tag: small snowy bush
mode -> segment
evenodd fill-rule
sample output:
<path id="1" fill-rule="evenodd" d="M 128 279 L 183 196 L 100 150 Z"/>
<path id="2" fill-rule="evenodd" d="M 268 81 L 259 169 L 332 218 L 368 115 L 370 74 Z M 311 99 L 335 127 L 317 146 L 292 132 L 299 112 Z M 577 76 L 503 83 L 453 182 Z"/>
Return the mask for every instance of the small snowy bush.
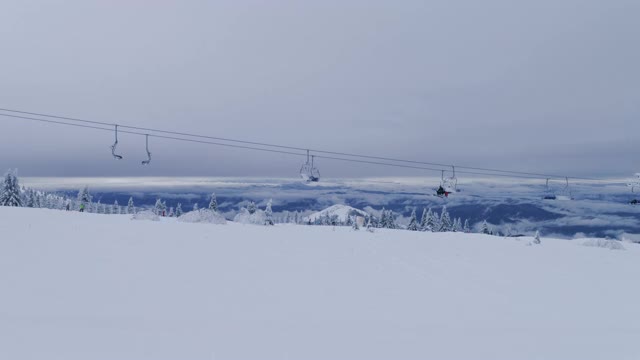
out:
<path id="1" fill-rule="evenodd" d="M 616 240 L 598 239 L 586 239 L 581 244 L 582 246 L 606 248 L 612 250 L 625 250 L 625 249 L 621 242 Z"/>
<path id="2" fill-rule="evenodd" d="M 145 210 L 134 214 L 131 218 L 133 220 L 141 220 L 160 221 L 159 216 L 154 213 L 154 212 L 149 210 Z"/>
<path id="3" fill-rule="evenodd" d="M 207 209 L 199 209 L 184 214 L 177 219 L 181 222 L 192 223 L 199 223 L 222 224 L 226 224 L 226 219 L 221 215 L 218 212 Z"/>
<path id="4" fill-rule="evenodd" d="M 239 213 L 235 216 L 233 221 L 238 223 L 245 224 L 264 225 L 266 220 L 266 216 L 265 212 L 259 209 L 255 209 L 253 213 L 250 213 L 250 211 L 244 208 L 242 208 Z"/>

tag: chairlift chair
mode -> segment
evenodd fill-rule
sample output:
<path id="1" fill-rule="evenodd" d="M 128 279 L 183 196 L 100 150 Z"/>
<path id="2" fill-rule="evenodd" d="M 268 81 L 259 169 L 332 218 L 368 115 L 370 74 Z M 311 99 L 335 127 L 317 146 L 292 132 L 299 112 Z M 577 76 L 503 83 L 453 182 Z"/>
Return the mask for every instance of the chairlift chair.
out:
<path id="1" fill-rule="evenodd" d="M 148 159 L 141 162 L 143 166 L 144 165 L 149 165 L 151 161 L 151 154 L 149 151 L 148 139 L 149 135 L 147 134 L 145 134 L 146 140 L 146 150 L 148 158 Z"/>
<path id="2" fill-rule="evenodd" d="M 452 166 L 452 176 L 448 177 L 444 176 L 445 171 L 443 169 L 441 172 L 441 183 L 436 192 L 436 195 L 440 197 L 448 197 L 449 195 L 458 191 L 457 186 L 457 178 L 455 172 L 455 168 L 456 167 Z"/>
<path id="3" fill-rule="evenodd" d="M 547 178 L 546 181 L 545 194 L 543 195 L 543 199 L 546 200 L 556 200 L 556 196 L 555 194 L 552 190 L 549 185 L 549 178 Z"/>
<path id="4" fill-rule="evenodd" d="M 113 145 L 111 146 L 112 152 L 112 157 L 113 155 L 114 159 L 121 160 L 124 158 L 122 156 L 115 153 L 117 145 L 118 145 L 118 125 L 115 125 L 115 141 Z"/>
<path id="5" fill-rule="evenodd" d="M 542 198 L 545 200 L 573 200 L 573 198 L 569 184 L 568 176 L 565 179 L 565 185 L 561 190 L 556 192 L 549 184 L 550 180 L 548 177 L 546 180 L 546 186 L 545 193 Z"/>
<path id="6" fill-rule="evenodd" d="M 310 155 L 310 150 L 307 150 L 307 160 L 302 166 L 300 170 L 300 175 L 302 179 L 306 182 L 318 182 L 320 179 L 320 175 L 319 170 L 315 167 L 314 162 L 314 157 L 316 156 Z"/>

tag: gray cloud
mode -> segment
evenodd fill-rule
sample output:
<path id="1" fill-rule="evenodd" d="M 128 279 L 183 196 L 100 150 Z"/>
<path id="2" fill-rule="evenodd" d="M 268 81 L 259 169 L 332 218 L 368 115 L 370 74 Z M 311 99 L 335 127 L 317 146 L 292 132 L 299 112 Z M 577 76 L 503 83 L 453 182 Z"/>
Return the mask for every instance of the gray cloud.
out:
<path id="1" fill-rule="evenodd" d="M 0 62 L 0 106 L 123 123 L 316 148 L 482 166 L 497 166 L 516 170 L 561 171 L 579 174 L 611 175 L 628 174 L 640 168 L 635 149 L 640 128 L 640 48 L 637 44 L 639 3 L 632 0 L 551 0 L 516 2 L 503 0 L 473 1 L 326 1 L 320 2 L 148 1 L 74 1 L 56 2 L 4 1 L 0 15 L 0 40 L 4 46 Z M 126 175 L 227 175 L 295 176 L 301 159 L 153 139 L 154 162 L 149 169 L 138 165 L 145 156 L 142 138 L 122 136 L 121 149 L 127 158 L 117 163 L 109 155 L 112 134 L 26 123 L 0 118 L 0 167 L 19 167 L 25 175 L 121 176 Z M 415 171 L 325 161 L 319 161 L 324 175 L 338 176 L 421 174 Z"/>

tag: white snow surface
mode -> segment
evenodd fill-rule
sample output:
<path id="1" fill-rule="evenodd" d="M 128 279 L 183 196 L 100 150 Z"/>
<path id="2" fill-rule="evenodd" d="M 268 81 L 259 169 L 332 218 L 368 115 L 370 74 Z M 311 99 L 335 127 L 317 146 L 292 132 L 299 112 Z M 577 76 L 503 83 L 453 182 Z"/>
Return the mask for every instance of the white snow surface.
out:
<path id="1" fill-rule="evenodd" d="M 131 216 L 132 221 L 133 220 L 140 220 L 159 221 L 160 217 L 152 211 L 148 210 L 144 210 L 136 213 Z"/>
<path id="2" fill-rule="evenodd" d="M 613 250 L 626 250 L 621 241 L 595 238 L 596 239 L 586 239 L 581 242 L 582 246 L 595 247 L 599 247 L 608 249 Z"/>
<path id="3" fill-rule="evenodd" d="M 180 222 L 191 223 L 201 223 L 216 224 L 221 225 L 226 224 L 226 220 L 223 216 L 216 212 L 208 209 L 200 209 L 188 212 L 187 212 L 176 220 Z"/>
<path id="4" fill-rule="evenodd" d="M 338 218 L 341 222 L 346 222 L 348 216 L 363 216 L 363 217 L 368 215 L 365 211 L 354 208 L 346 205 L 338 204 L 339 205 L 334 205 L 320 211 L 312 214 L 304 218 L 304 221 L 309 221 L 313 222 L 317 219 L 322 217 L 328 214 L 330 218 L 336 214 Z"/>
<path id="5" fill-rule="evenodd" d="M 457 233 L 426 233 L 397 230 L 355 231 L 347 227 L 280 225 L 268 227 L 229 223 L 225 225 L 181 223 L 164 217 L 159 221 L 133 221 L 127 215 L 103 215 L 38 209 L 0 208 L 0 359 L 366 359 L 640 359 L 640 285 L 640 244 L 627 243 L 625 252 L 581 246 L 581 242 L 543 238 L 540 246 L 525 246 L 530 240 Z"/>

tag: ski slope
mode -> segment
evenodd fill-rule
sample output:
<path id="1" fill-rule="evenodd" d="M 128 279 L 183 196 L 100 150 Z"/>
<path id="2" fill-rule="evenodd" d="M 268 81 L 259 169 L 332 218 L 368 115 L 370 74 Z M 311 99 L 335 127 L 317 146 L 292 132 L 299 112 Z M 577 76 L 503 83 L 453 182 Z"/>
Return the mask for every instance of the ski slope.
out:
<path id="1" fill-rule="evenodd" d="M 395 230 L 359 231 L 343 228 L 284 225 L 269 227 L 228 223 L 224 225 L 181 223 L 168 218 L 160 221 L 132 221 L 128 216 L 70 213 L 50 210 L 0 207 L 0 359 L 337 359 L 640 359 L 640 285 L 640 244 L 622 243 L 623 249 L 614 250 L 600 246 L 607 241 L 542 239 L 542 245 L 528 245 L 531 239 L 500 238 L 474 234 L 431 234 Z"/>

